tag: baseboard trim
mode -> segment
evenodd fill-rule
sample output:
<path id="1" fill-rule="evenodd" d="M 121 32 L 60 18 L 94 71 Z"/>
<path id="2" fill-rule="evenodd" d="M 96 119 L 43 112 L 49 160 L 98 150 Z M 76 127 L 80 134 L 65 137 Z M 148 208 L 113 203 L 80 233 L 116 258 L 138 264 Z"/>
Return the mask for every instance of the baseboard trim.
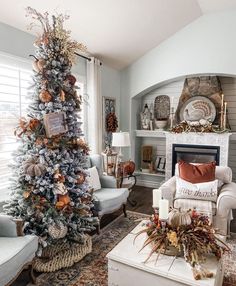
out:
<path id="1" fill-rule="evenodd" d="M 159 188 L 161 184 L 161 182 L 155 182 L 146 180 L 142 180 L 138 179 L 136 185 L 139 186 L 147 187 L 152 188 Z"/>

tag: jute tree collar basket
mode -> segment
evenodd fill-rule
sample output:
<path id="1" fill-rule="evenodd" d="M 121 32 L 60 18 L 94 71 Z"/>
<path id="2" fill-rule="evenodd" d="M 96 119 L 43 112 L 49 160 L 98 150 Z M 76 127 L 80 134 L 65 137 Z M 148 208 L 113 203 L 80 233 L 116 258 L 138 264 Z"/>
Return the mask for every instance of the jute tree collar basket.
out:
<path id="1" fill-rule="evenodd" d="M 69 267 L 75 263 L 79 261 L 85 256 L 92 251 L 92 241 L 91 236 L 85 234 L 84 244 L 74 243 L 67 243 L 69 242 L 64 243 L 58 242 L 51 246 L 44 249 L 41 257 L 36 257 L 33 262 L 33 267 L 35 271 L 42 272 L 53 272 L 62 268 Z"/>

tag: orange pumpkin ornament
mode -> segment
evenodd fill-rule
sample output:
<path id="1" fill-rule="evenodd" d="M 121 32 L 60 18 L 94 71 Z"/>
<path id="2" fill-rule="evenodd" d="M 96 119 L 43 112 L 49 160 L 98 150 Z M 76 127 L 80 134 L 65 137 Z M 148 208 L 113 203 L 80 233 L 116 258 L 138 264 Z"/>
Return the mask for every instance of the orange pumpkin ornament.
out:
<path id="1" fill-rule="evenodd" d="M 32 119 L 30 119 L 29 124 L 30 125 L 28 125 L 31 130 L 34 130 L 39 126 L 40 122 L 38 119 L 34 118 Z"/>
<path id="2" fill-rule="evenodd" d="M 52 96 L 51 95 L 47 90 L 44 90 L 40 92 L 39 97 L 40 100 L 45 103 L 50 102 L 52 100 Z"/>
<path id="3" fill-rule="evenodd" d="M 44 59 L 39 59 L 34 56 L 35 55 L 29 55 L 35 59 L 35 60 L 32 64 L 34 70 L 39 73 L 40 72 L 42 72 L 44 67 L 46 63 Z"/>
<path id="4" fill-rule="evenodd" d="M 30 194 L 30 192 L 29 191 L 25 191 L 23 192 L 23 196 L 25 199 L 29 198 Z"/>
<path id="5" fill-rule="evenodd" d="M 64 204 L 63 202 L 58 201 L 56 204 L 56 208 L 60 209 L 63 208 Z"/>
<path id="6" fill-rule="evenodd" d="M 70 198 L 68 194 L 68 193 L 64 195 L 58 195 L 58 202 L 63 203 L 63 207 L 65 205 L 68 205 L 70 202 Z"/>

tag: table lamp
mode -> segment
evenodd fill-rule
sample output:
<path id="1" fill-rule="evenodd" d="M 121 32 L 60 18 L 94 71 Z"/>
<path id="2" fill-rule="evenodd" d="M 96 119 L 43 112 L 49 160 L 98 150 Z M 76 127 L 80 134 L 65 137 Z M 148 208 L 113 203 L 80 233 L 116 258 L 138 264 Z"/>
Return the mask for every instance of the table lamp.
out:
<path id="1" fill-rule="evenodd" d="M 126 147 L 130 146 L 130 137 L 128 132 L 123 132 L 122 131 L 118 132 L 112 133 L 112 146 L 115 147 L 119 147 L 118 161 L 120 162 L 123 156 L 121 149 L 122 147 Z"/>

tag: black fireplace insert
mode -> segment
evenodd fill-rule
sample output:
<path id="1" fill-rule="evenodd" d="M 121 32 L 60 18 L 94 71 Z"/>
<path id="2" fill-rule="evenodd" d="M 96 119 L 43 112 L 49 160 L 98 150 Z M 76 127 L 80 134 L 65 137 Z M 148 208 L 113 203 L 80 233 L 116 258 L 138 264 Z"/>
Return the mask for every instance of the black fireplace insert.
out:
<path id="1" fill-rule="evenodd" d="M 175 171 L 175 166 L 178 161 L 182 160 L 189 163 L 205 163 L 209 162 L 216 161 L 216 165 L 219 165 L 220 151 L 220 147 L 218 146 L 193 145 L 185 144 L 173 144 L 172 147 L 172 176 L 174 175 Z"/>

